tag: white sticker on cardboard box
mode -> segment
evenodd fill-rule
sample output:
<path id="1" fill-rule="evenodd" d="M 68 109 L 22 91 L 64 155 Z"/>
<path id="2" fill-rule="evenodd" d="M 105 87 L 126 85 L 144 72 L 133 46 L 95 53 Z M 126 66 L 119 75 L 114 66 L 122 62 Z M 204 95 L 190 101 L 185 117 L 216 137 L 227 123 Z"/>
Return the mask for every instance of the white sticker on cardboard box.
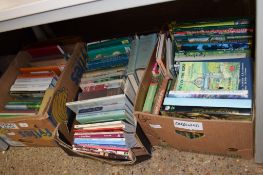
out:
<path id="1" fill-rule="evenodd" d="M 186 121 L 174 120 L 174 124 L 175 128 L 178 128 L 192 130 L 203 130 L 203 124 L 200 122 L 190 122 Z"/>
<path id="2" fill-rule="evenodd" d="M 14 132 L 11 132 L 7 133 L 7 135 L 14 136 L 16 134 Z"/>
<path id="3" fill-rule="evenodd" d="M 150 127 L 155 128 L 159 128 L 157 129 L 162 128 L 161 125 L 157 124 L 150 124 L 149 123 Z"/>
<path id="4" fill-rule="evenodd" d="M 26 123 L 19 123 L 18 125 L 21 127 L 27 127 L 30 126 Z"/>
<path id="5" fill-rule="evenodd" d="M 0 123 L 0 128 L 5 129 L 19 129 L 17 125 L 14 123 Z"/>

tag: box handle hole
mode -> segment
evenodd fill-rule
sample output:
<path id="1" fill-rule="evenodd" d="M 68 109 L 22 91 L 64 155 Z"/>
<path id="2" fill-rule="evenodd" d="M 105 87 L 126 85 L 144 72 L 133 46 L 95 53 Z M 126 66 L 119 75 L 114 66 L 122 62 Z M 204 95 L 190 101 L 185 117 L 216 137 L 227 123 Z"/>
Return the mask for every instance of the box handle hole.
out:
<path id="1" fill-rule="evenodd" d="M 196 139 L 200 138 L 204 136 L 204 133 L 196 132 L 195 131 L 191 132 L 187 131 L 175 130 L 176 134 L 178 134 L 185 137 L 189 139 Z"/>

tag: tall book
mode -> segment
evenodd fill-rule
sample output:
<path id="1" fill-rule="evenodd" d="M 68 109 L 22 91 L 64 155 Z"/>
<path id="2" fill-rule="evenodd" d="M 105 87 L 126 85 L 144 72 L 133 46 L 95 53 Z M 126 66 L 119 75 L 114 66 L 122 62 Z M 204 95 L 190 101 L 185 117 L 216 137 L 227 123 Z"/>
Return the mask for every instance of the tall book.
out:
<path id="1" fill-rule="evenodd" d="M 130 51 L 129 61 L 127 69 L 127 75 L 128 79 L 130 82 L 135 92 L 137 93 L 139 87 L 139 83 L 135 73 L 136 62 L 138 53 L 139 43 L 139 37 L 136 35 L 134 39 L 131 44 L 131 53 Z"/>
<path id="2" fill-rule="evenodd" d="M 164 76 L 169 78 L 169 76 L 167 72 L 166 63 L 166 39 L 165 39 L 166 37 L 164 33 L 160 33 L 162 34 L 159 34 L 157 46 L 156 55 L 156 61 L 158 64 L 160 68 L 161 72 Z"/>
<path id="3" fill-rule="evenodd" d="M 143 79 L 144 72 L 153 53 L 157 42 L 157 34 L 153 33 L 154 34 L 142 35 L 140 37 L 138 51 L 135 68 L 137 78 L 139 82 L 142 82 L 142 77 Z"/>

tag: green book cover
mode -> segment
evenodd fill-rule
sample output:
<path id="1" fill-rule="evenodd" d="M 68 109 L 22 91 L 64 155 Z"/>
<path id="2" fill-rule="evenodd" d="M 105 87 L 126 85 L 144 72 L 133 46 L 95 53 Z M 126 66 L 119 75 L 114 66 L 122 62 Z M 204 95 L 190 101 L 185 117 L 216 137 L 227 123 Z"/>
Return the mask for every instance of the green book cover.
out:
<path id="1" fill-rule="evenodd" d="M 239 90 L 240 68 L 240 62 L 180 62 L 180 68 L 179 72 L 178 79 L 175 91 L 193 91 L 214 90 Z"/>
<path id="2" fill-rule="evenodd" d="M 89 51 L 97 49 L 100 49 L 106 47 L 110 47 L 118 45 L 129 44 L 131 43 L 131 39 L 128 37 L 124 37 L 122 38 L 112 39 L 104 41 L 100 41 L 95 43 L 89 43 L 87 44 L 88 48 Z"/>
<path id="3" fill-rule="evenodd" d="M 129 115 L 124 111 L 126 110 L 117 110 L 113 111 L 101 112 L 89 114 L 79 114 L 76 116 L 76 120 L 81 123 L 83 124 L 92 123 L 106 122 L 113 121 L 125 120 L 129 122 L 130 123 L 132 122 L 127 115 Z"/>
<path id="4" fill-rule="evenodd" d="M 154 100 L 158 85 L 158 83 L 151 83 L 148 90 L 146 98 L 144 104 L 143 108 L 143 112 L 149 112 L 151 113 Z"/>
<path id="5" fill-rule="evenodd" d="M 124 54 L 126 54 L 130 52 L 130 44 L 126 44 L 122 45 L 118 45 L 109 47 L 106 47 L 99 49 L 89 51 L 88 49 L 88 57 L 89 61 L 92 61 L 105 58 L 108 57 Z"/>

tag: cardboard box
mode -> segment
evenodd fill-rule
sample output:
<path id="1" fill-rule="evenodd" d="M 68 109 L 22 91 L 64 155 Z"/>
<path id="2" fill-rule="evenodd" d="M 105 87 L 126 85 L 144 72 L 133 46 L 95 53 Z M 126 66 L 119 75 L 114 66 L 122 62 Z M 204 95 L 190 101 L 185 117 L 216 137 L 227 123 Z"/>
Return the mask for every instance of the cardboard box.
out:
<path id="1" fill-rule="evenodd" d="M 138 92 L 135 107 L 135 115 L 143 130 L 153 145 L 160 145 L 161 141 L 164 141 L 175 148 L 181 150 L 204 153 L 222 155 L 239 158 L 244 158 L 249 159 L 253 158 L 254 142 L 254 118 L 250 121 L 241 121 L 219 120 L 200 120 L 177 118 L 159 115 L 154 115 L 147 113 L 141 112 L 144 104 L 144 101 L 146 97 L 151 79 L 151 72 L 155 59 L 154 55 L 151 59 Z M 192 134 L 196 134 L 200 136 L 199 138 L 191 139 L 185 136 L 189 133 Z"/>
<path id="2" fill-rule="evenodd" d="M 76 95 L 79 90 L 78 84 L 81 76 L 84 70 L 85 62 L 86 49 L 84 43 L 79 43 L 74 46 L 74 50 L 63 71 L 52 93 L 47 96 L 47 90 L 44 97 L 46 101 L 44 108 L 37 115 L 33 116 L 25 116 L 10 118 L 0 118 L 0 135 L 2 139 L 12 146 L 55 146 L 57 145 L 54 139 L 55 134 L 55 130 L 58 124 L 68 120 L 69 112 L 66 107 L 65 103 L 74 99 Z M 26 51 L 21 51 L 11 63 L 8 68 L 4 75 L 0 78 L 0 90 L 1 94 L 0 99 L 0 110 L 4 109 L 4 104 L 8 101 L 13 99 L 9 94 L 10 88 L 16 79 L 16 77 L 19 73 L 19 67 L 27 67 L 30 59 L 31 59 L 30 55 Z"/>
<path id="3" fill-rule="evenodd" d="M 149 141 L 143 132 L 140 126 L 141 125 L 137 125 L 136 130 L 136 138 L 139 143 L 140 147 L 132 148 L 131 151 L 133 160 L 126 161 L 102 158 L 99 157 L 86 154 L 78 153 L 80 152 L 73 151 L 72 145 L 73 141 L 73 136 L 74 132 L 72 132 L 73 128 L 74 128 L 74 124 L 78 124 L 76 120 L 72 121 L 74 122 L 63 123 L 59 124 L 59 125 L 56 131 L 56 135 L 55 137 L 58 144 L 68 155 L 73 156 L 88 158 L 105 162 L 111 164 L 132 164 L 137 163 L 150 158 L 151 156 L 151 146 Z"/>

